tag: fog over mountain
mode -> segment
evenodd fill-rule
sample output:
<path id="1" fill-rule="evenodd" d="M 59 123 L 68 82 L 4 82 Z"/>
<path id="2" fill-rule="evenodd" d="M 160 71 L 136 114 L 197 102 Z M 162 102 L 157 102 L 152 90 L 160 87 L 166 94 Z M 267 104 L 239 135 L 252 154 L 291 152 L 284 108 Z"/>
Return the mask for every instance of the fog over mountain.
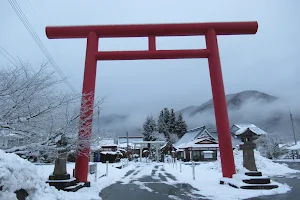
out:
<path id="1" fill-rule="evenodd" d="M 226 95 L 229 119 L 231 125 L 235 123 L 253 123 L 270 133 L 277 132 L 281 133 L 288 140 L 292 140 L 293 136 L 289 110 L 290 109 L 293 116 L 296 134 L 300 140 L 299 132 L 300 128 L 300 111 L 296 106 L 296 104 L 289 103 L 288 105 L 281 99 L 277 97 L 261 92 L 253 90 L 247 90 L 239 93 Z M 100 117 L 100 126 L 105 127 L 117 136 L 120 135 L 124 135 L 126 130 L 128 130 L 130 135 L 141 135 L 140 130 L 147 114 L 130 114 L 126 115 L 112 114 L 110 115 Z M 198 106 L 189 106 L 175 112 L 177 113 L 181 112 L 189 128 L 197 127 L 203 125 L 210 127 L 215 127 L 215 120 L 213 103 L 212 99 Z M 158 109 L 157 113 L 159 113 Z"/>

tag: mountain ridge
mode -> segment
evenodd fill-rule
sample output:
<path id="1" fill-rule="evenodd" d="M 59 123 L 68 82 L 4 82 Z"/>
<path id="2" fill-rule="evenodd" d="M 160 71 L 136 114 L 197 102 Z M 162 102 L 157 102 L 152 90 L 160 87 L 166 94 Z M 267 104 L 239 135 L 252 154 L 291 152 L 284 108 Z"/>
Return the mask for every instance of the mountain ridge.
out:
<path id="1" fill-rule="evenodd" d="M 269 133 L 277 132 L 282 133 L 283 136 L 288 138 L 290 141 L 293 137 L 289 112 L 286 107 L 284 107 L 281 99 L 275 96 L 270 95 L 266 93 L 255 90 L 246 90 L 241 92 L 226 95 L 227 106 L 230 125 L 237 123 L 250 123 L 256 125 Z M 208 127 L 215 127 L 215 121 L 213 101 L 211 99 L 198 106 L 188 106 L 177 111 L 176 114 L 182 113 L 189 129 L 205 125 Z M 113 115 L 102 116 L 100 122 L 100 126 L 106 126 L 118 135 L 124 135 L 126 130 L 131 130 L 130 135 L 141 135 L 140 131 L 144 120 L 140 116 L 138 121 L 132 119 L 132 115 L 111 114 Z M 300 126 L 300 113 L 293 113 L 294 118 L 294 122 L 296 133 Z"/>

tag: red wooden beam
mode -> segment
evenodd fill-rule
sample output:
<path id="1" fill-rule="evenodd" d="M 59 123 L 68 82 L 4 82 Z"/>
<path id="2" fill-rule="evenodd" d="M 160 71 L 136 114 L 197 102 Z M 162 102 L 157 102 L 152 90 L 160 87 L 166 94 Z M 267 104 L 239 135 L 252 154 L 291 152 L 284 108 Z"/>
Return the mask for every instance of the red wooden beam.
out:
<path id="1" fill-rule="evenodd" d="M 96 59 L 99 60 L 135 60 L 156 59 L 176 59 L 197 58 L 208 58 L 209 54 L 209 50 L 205 49 L 200 49 L 198 50 L 165 50 L 147 51 L 149 50 L 141 51 L 104 51 L 95 53 Z"/>
<path id="2" fill-rule="evenodd" d="M 156 49 L 156 40 L 155 36 L 149 36 L 148 39 L 148 50 L 151 51 L 155 51 Z"/>
<path id="3" fill-rule="evenodd" d="M 149 24 L 117 25 L 104 25 L 82 26 L 64 26 L 46 27 L 46 34 L 49 39 L 77 38 L 86 38 L 89 32 L 95 32 L 99 38 L 127 37 L 137 37 L 160 36 L 186 36 L 201 35 L 205 35 L 209 29 L 214 29 L 217 35 L 230 35 L 251 34 L 255 34 L 258 28 L 258 24 L 255 20 L 251 22 L 223 22 L 201 23 L 170 24 Z"/>

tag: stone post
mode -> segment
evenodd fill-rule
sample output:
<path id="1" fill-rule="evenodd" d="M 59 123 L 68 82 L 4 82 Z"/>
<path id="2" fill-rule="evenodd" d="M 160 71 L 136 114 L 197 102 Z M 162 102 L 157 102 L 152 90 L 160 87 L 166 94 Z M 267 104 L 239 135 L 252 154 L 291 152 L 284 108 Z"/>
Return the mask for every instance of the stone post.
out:
<path id="1" fill-rule="evenodd" d="M 255 164 L 254 149 L 256 148 L 256 144 L 255 144 L 251 142 L 245 142 L 244 144 L 240 145 L 240 149 L 243 150 L 243 166 L 247 169 L 251 171 L 257 171 L 256 162 Z"/>

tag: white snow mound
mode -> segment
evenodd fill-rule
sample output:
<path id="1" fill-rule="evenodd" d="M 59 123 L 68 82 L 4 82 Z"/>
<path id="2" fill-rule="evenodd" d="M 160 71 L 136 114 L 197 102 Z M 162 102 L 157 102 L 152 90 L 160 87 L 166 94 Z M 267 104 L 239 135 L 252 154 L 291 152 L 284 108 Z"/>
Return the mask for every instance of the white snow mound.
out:
<path id="1" fill-rule="evenodd" d="M 269 159 L 262 156 L 261 155 L 256 149 L 254 153 L 257 169 L 265 175 L 270 176 L 278 176 L 292 173 L 296 173 L 300 171 L 296 170 L 290 168 L 283 164 L 276 163 Z M 234 156 L 235 164 L 237 172 L 242 172 L 246 170 L 243 166 L 243 152 L 239 150 L 234 150 Z M 198 167 L 202 169 L 213 170 L 220 172 L 222 171 L 221 166 L 220 159 L 219 157 L 217 162 L 213 162 L 201 163 Z"/>
<path id="2" fill-rule="evenodd" d="M 60 191 L 57 191 L 54 187 L 50 187 L 45 181 L 37 172 L 36 166 L 28 161 L 23 159 L 16 155 L 12 153 L 6 153 L 0 149 L 0 186 L 2 186 L 2 190 L 0 193 L 0 199 L 12 200 L 16 200 L 15 190 L 23 189 L 27 191 L 29 195 L 27 199 L 34 200 L 46 199 L 57 199 L 61 200 L 66 199 L 62 195 Z"/>

